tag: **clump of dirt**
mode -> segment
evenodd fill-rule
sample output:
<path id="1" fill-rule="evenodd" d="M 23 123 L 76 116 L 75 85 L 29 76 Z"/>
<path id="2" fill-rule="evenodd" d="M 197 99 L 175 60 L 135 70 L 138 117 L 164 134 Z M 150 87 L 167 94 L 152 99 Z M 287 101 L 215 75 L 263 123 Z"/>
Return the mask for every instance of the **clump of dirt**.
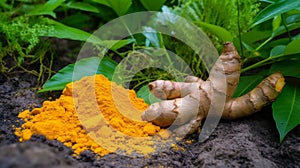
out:
<path id="1" fill-rule="evenodd" d="M 69 157 L 65 157 L 63 153 L 61 153 L 58 149 L 52 148 L 49 146 L 41 143 L 31 142 L 20 143 L 11 144 L 6 146 L 2 146 L 0 149 L 1 150 L 0 157 L 0 164 L 2 168 L 19 167 L 38 167 L 65 168 L 80 167 L 84 167 L 84 164 L 78 163 L 74 161 L 75 159 L 70 156 Z"/>
<path id="2" fill-rule="evenodd" d="M 17 76 L 8 78 L 1 74 L 0 75 L 0 98 L 1 96 L 0 103 L 0 146 L 17 142 L 17 138 L 13 134 L 12 125 L 18 125 L 17 118 L 18 113 L 24 109 L 39 106 L 42 98 L 36 95 L 36 92 L 34 88 L 35 84 L 36 78 L 30 75 L 26 74 L 21 74 Z"/>
<path id="3" fill-rule="evenodd" d="M 299 167 L 300 163 L 300 126 L 296 127 L 292 132 L 288 134 L 282 144 L 279 143 L 279 138 L 271 112 L 270 107 L 265 108 L 260 112 L 252 116 L 234 121 L 221 121 L 216 129 L 206 142 L 202 143 L 197 142 L 198 134 L 193 134 L 187 139 L 178 142 L 177 147 L 151 155 L 150 157 L 131 157 L 119 155 L 114 153 L 99 158 L 93 152 L 87 151 L 82 152 L 77 158 L 72 156 L 73 151 L 57 141 L 53 140 L 48 140 L 43 136 L 35 136 L 31 137 L 30 142 L 23 144 L 18 142 L 18 138 L 14 135 L 12 125 L 20 126 L 17 117 L 18 113 L 26 109 L 41 106 L 41 102 L 48 99 L 51 93 L 41 94 L 36 94 L 35 85 L 35 78 L 29 75 L 20 74 L 10 78 L 7 78 L 0 74 L 0 149 L 2 154 L 0 156 L 0 168 L 9 165 L 9 161 L 14 160 L 16 167 L 23 167 L 29 163 L 35 163 L 35 165 L 43 165 L 43 167 L 51 167 L 52 161 L 56 162 L 56 167 L 65 167 L 67 166 L 78 167 L 156 167 L 160 166 L 167 167 Z M 26 151 L 41 151 L 45 152 L 47 156 L 51 158 L 49 162 L 39 158 L 37 152 L 28 152 L 32 153 L 30 158 L 25 155 Z M 18 152 L 10 152 L 10 156 L 7 160 L 6 153 L 2 150 L 13 150 Z"/>

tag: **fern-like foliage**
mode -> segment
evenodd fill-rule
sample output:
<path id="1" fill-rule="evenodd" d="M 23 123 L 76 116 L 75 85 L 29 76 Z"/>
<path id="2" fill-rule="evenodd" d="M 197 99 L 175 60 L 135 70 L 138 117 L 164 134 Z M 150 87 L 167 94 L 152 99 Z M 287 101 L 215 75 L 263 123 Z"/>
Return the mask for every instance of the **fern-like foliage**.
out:
<path id="1" fill-rule="evenodd" d="M 51 74 L 51 69 L 53 58 L 53 53 L 48 51 L 52 50 L 51 49 L 50 44 L 47 40 L 42 40 L 41 35 L 45 34 L 49 32 L 53 31 L 53 26 L 49 24 L 47 18 L 43 16 L 31 16 L 27 15 L 27 13 L 37 7 L 38 3 L 37 1 L 14 1 L 0 0 L 0 60 L 0 73 L 6 73 L 10 72 L 15 69 L 33 74 L 38 77 L 38 83 L 43 81 L 43 75 L 46 71 L 46 73 Z M 36 66 L 39 66 L 39 71 L 35 71 Z M 46 58 L 50 54 L 51 58 Z"/>
<path id="2" fill-rule="evenodd" d="M 30 62 L 35 62 L 36 58 L 42 55 L 36 55 L 34 49 L 41 44 L 41 39 L 40 35 L 53 30 L 52 26 L 47 24 L 47 20 L 42 17 L 36 17 L 20 16 L 12 19 L 8 18 L 7 20 L 2 20 L 0 27 L 0 41 L 1 45 L 0 52 L 0 69 L 2 73 L 13 69 L 17 67 L 22 68 L 22 64 L 26 59 Z M 15 64 L 8 67 L 5 61 L 4 57 L 10 57 L 14 59 Z"/>
<path id="3" fill-rule="evenodd" d="M 230 0 L 232 1 L 224 0 L 181 0 L 179 5 L 171 9 L 174 12 L 181 16 L 194 22 L 198 22 L 199 21 L 222 27 L 223 28 L 230 32 L 233 38 L 237 38 L 241 34 L 247 31 L 252 21 L 259 10 L 259 4 L 258 0 Z M 218 50 L 221 50 L 223 41 L 214 34 L 204 29 L 204 30 L 208 35 Z"/>
<path id="4" fill-rule="evenodd" d="M 50 31 L 53 30 L 53 27 L 47 24 L 46 20 L 41 17 L 36 18 L 32 17 L 29 17 L 21 16 L 14 19 L 10 22 L 3 22 L 5 23 L 0 25 L 0 30 L 6 37 L 7 43 L 11 45 L 16 45 L 20 47 L 21 48 L 16 48 L 16 49 L 21 56 L 24 56 L 25 54 L 29 54 L 35 46 L 39 43 L 40 39 L 40 35 Z"/>
<path id="5" fill-rule="evenodd" d="M 259 10 L 259 5 L 258 0 L 241 0 L 243 1 L 235 0 L 230 1 L 226 0 L 182 0 L 180 5 L 174 8 L 173 11 L 184 17 L 193 21 L 201 21 L 215 25 L 220 26 L 226 29 L 231 32 L 233 36 L 237 36 L 239 32 L 238 26 L 239 24 L 241 33 L 246 31 L 250 25 L 255 16 Z M 238 9 L 241 13 L 238 17 Z"/>

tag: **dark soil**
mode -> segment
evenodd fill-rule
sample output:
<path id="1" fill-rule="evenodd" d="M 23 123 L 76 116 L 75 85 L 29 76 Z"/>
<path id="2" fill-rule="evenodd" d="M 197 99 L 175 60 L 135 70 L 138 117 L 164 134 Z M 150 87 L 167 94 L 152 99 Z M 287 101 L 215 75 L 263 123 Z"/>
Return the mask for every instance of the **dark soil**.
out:
<path id="1" fill-rule="evenodd" d="M 196 139 L 198 135 L 194 134 L 187 139 L 194 139 L 194 142 L 188 145 L 185 140 L 177 144 L 182 147 L 186 150 L 178 150 L 172 149 L 147 157 L 141 157 L 133 158 L 114 154 L 110 154 L 100 158 L 95 156 L 92 152 L 88 151 L 83 152 L 78 158 L 72 157 L 72 150 L 66 147 L 58 141 L 53 141 L 46 140 L 44 136 L 33 136 L 30 141 L 22 143 L 18 143 L 18 139 L 13 132 L 13 125 L 17 126 L 21 125 L 17 117 L 18 113 L 25 109 L 31 109 L 41 105 L 42 101 L 52 99 L 59 96 L 59 92 L 39 94 L 34 90 L 36 78 L 27 74 L 20 74 L 7 78 L 0 74 L 0 161 L 0 168 L 6 168 L 15 167 L 19 168 L 28 167 L 54 167 L 58 168 L 73 167 L 256 167 L 260 168 L 264 167 L 300 167 L 300 127 L 295 128 L 280 145 L 279 138 L 269 107 L 258 113 L 250 117 L 234 121 L 221 121 L 215 131 L 205 143 L 197 143 Z"/>

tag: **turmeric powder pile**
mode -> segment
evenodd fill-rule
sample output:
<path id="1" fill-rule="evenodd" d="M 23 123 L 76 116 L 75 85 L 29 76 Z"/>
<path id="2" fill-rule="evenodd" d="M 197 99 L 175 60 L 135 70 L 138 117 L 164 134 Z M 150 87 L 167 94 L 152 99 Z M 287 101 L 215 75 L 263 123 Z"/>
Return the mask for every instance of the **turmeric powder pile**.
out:
<path id="1" fill-rule="evenodd" d="M 61 142 L 65 145 L 72 148 L 76 156 L 85 150 L 90 150 L 101 156 L 114 152 L 122 154 L 138 154 L 146 155 L 156 151 L 157 143 L 161 147 L 162 142 L 169 136 L 167 131 L 150 123 L 142 121 L 141 114 L 149 106 L 141 99 L 137 98 L 134 90 L 128 90 L 111 82 L 102 75 L 96 75 L 83 78 L 79 81 L 68 84 L 60 97 L 54 101 L 44 101 L 42 108 L 36 108 L 31 111 L 25 110 L 17 116 L 24 121 L 20 128 L 16 128 L 15 133 L 21 142 L 30 139 L 33 134 L 40 134 L 45 135 L 48 140 L 57 140 Z"/>

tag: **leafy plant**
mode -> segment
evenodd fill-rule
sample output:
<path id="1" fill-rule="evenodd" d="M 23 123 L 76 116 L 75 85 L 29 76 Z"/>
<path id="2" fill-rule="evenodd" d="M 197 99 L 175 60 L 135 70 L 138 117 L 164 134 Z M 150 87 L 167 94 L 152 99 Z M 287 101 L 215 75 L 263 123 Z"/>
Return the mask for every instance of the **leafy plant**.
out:
<path id="1" fill-rule="evenodd" d="M 235 6 L 235 15 L 225 14 L 224 8 L 219 10 L 230 3 L 226 4 L 220 5 L 215 8 L 210 8 L 211 10 L 218 9 L 218 12 L 224 11 L 223 15 L 227 17 L 220 20 L 238 18 L 235 23 L 221 24 L 214 18 L 206 20 L 199 16 L 204 16 L 205 12 L 201 13 L 202 9 L 198 6 L 203 6 L 205 1 L 188 1 L 174 10 L 183 16 L 192 20 L 210 33 L 212 38 L 216 37 L 222 41 L 229 40 L 233 40 L 240 50 L 243 57 L 243 75 L 235 93 L 235 97 L 245 94 L 260 82 L 265 75 L 279 71 L 283 73 L 286 78 L 286 87 L 278 98 L 278 100 L 272 104 L 273 114 L 280 137 L 281 142 L 289 131 L 290 131 L 296 126 L 300 124 L 300 105 L 296 100 L 299 96 L 300 86 L 294 82 L 297 80 L 299 84 L 300 72 L 299 68 L 300 58 L 300 36 L 299 32 L 300 28 L 299 20 L 300 5 L 300 1 L 294 0 L 287 1 L 261 1 L 263 8 L 253 20 L 252 18 L 258 9 L 255 4 L 248 10 L 251 14 L 244 16 L 244 13 L 239 15 L 236 13 L 241 13 L 242 5 L 239 1 L 230 5 L 238 4 L 239 7 Z M 241 20 L 254 21 L 242 24 Z M 145 97 L 148 102 L 151 96 L 146 94 Z M 228 25 L 234 25 L 234 29 Z M 257 73 L 261 69 L 264 71 Z M 147 92 L 143 87 L 143 92 Z M 247 19 L 248 15 L 251 17 Z"/>
<path id="2" fill-rule="evenodd" d="M 280 138 L 280 142 L 282 142 L 287 133 L 300 124 L 299 115 L 300 117 L 300 106 L 299 102 L 300 96 L 300 88 L 299 81 L 298 79 L 297 83 L 292 83 L 290 80 L 287 84 L 281 94 L 278 98 L 276 102 L 274 102 L 272 106 L 273 110 L 274 119 L 276 123 L 277 128 L 279 132 Z"/>
<path id="3" fill-rule="evenodd" d="M 0 69 L 1 73 L 10 72 L 17 68 L 21 70 L 38 76 L 38 81 L 45 81 L 43 73 L 48 73 L 49 75 L 52 73 L 51 69 L 54 55 L 52 48 L 49 41 L 40 41 L 40 37 L 39 34 L 44 34 L 53 30 L 53 28 L 46 23 L 48 22 L 41 17 L 26 17 L 22 10 L 24 6 L 22 5 L 18 8 L 16 8 L 14 3 L 10 4 L 4 1 L 0 7 L 0 13 L 2 17 L 0 19 L 1 24 L 0 27 Z M 36 64 L 40 67 L 39 72 L 30 69 L 30 66 Z M 20 13 L 19 15 L 16 13 Z"/>
<path id="4" fill-rule="evenodd" d="M 221 43 L 228 40 L 234 42 L 243 58 L 243 66 L 241 80 L 234 96 L 239 96 L 251 90 L 264 76 L 277 71 L 281 71 L 286 78 L 286 85 L 281 94 L 272 106 L 273 114 L 280 137 L 281 142 L 288 132 L 300 123 L 300 105 L 297 101 L 299 97 L 300 88 L 299 84 L 300 72 L 299 70 L 300 56 L 300 1 L 296 0 L 261 0 L 259 3 L 255 0 L 238 1 L 240 0 L 229 1 L 203 0 L 199 1 L 193 0 L 179 1 L 179 5 L 175 7 L 170 6 L 161 8 L 163 11 L 174 12 L 190 20 L 207 32 L 218 49 Z M 123 59 L 127 54 L 139 49 L 146 49 L 150 46 L 172 51 L 181 56 L 188 64 L 197 76 L 205 78 L 207 72 L 205 67 L 199 59 L 196 59 L 194 51 L 181 42 L 154 31 L 151 33 L 144 33 L 130 37 L 112 49 L 114 56 L 118 56 Z M 119 1 L 107 0 L 95 0 L 89 1 L 85 1 L 65 1 L 61 3 L 58 1 L 52 4 L 60 4 L 57 10 L 67 9 L 78 10 L 93 13 L 95 17 L 110 19 L 132 12 L 144 10 L 158 10 L 166 1 L 134 0 Z M 67 26 L 51 19 L 47 18 L 47 22 L 51 29 L 38 36 L 43 36 L 72 39 L 85 41 L 90 34 L 74 27 L 79 27 L 74 23 L 69 22 L 75 26 Z M 148 102 L 159 101 L 150 96 L 149 90 L 144 85 L 154 79 L 166 79 L 171 77 L 168 73 L 154 69 L 149 69 L 137 74 L 134 78 L 134 83 L 135 89 L 139 90 L 137 94 Z M 69 65 L 59 72 L 45 84 L 42 91 L 63 89 L 66 83 L 70 82 L 72 73 L 74 69 L 74 65 Z M 109 57 L 102 65 L 103 69 L 96 72 L 105 74 L 109 77 L 116 65 Z M 44 9 L 50 2 L 41 7 L 44 11 L 39 13 L 37 9 L 30 14 L 36 17 L 47 15 L 55 17 L 53 9 L 49 10 Z M 85 67 L 89 64 L 94 65 L 94 59 L 99 59 L 97 56 L 86 60 L 84 59 L 77 62 L 79 66 Z M 115 41 L 102 41 L 96 38 L 91 38 L 93 43 L 103 45 L 109 45 Z M 166 22 L 171 18 L 161 18 L 157 17 L 155 21 Z M 104 9 L 110 13 L 109 17 L 98 9 Z M 91 75 L 91 72 L 87 71 L 80 74 L 80 76 Z M 83 12 L 79 16 L 85 16 Z M 92 7 L 97 5 L 97 9 Z M 261 7 L 261 12 L 257 13 Z"/>
<path id="5" fill-rule="evenodd" d="M 187 18 L 197 24 L 206 31 L 211 38 L 213 42 L 218 49 L 222 49 L 222 43 L 226 41 L 232 41 L 232 39 L 237 37 L 248 30 L 249 25 L 258 11 L 258 5 L 257 0 L 246 0 L 242 1 L 236 0 L 229 1 L 223 0 L 183 0 L 181 5 L 171 10 L 183 17 Z"/>
<path id="6" fill-rule="evenodd" d="M 106 46 L 110 46 L 111 50 L 114 51 L 132 42 L 132 40 L 121 40 L 116 45 L 114 41 L 109 40 L 107 41 L 103 41 L 94 37 L 89 33 L 80 29 L 66 25 L 54 20 L 57 16 L 61 14 L 60 10 L 65 8 L 91 12 L 100 13 L 97 9 L 90 4 L 90 1 L 78 2 L 72 0 L 68 1 L 62 0 L 36 1 L 30 1 L 23 0 L 19 1 L 1 1 L 0 6 L 0 13 L 2 17 L 0 19 L 0 68 L 1 73 L 11 72 L 13 70 L 18 68 L 24 71 L 38 76 L 38 82 L 43 83 L 44 79 L 44 73 L 47 72 L 49 76 L 53 73 L 52 68 L 54 53 L 50 42 L 46 37 L 53 37 L 63 39 L 68 39 L 72 40 L 85 41 L 89 40 L 89 42 L 99 45 Z M 41 67 L 39 71 L 31 70 L 30 66 L 34 64 Z"/>
<path id="7" fill-rule="evenodd" d="M 300 21 L 299 17 L 300 11 L 300 2 L 296 0 L 290 0 L 288 1 L 269 1 L 266 7 L 258 13 L 250 27 L 252 28 L 250 31 L 242 35 L 243 45 L 247 50 L 255 54 L 249 56 L 245 58 L 245 65 L 242 71 L 244 72 L 263 67 L 269 67 L 269 73 L 280 71 L 287 77 L 286 84 L 284 89 L 272 106 L 273 114 L 280 137 L 281 143 L 287 133 L 300 123 L 300 104 L 295 100 L 299 97 L 300 87 L 297 83 L 299 83 L 300 71 L 297 71 L 300 61 L 300 43 L 299 39 Z"/>
<path id="8" fill-rule="evenodd" d="M 111 9 L 117 15 L 112 17 L 111 20 L 115 17 L 123 15 L 128 13 L 147 9 L 150 10 L 159 10 L 166 1 L 132 0 L 121 1 L 119 0 L 95 0 L 79 2 L 71 0 L 64 3 L 60 2 L 56 1 L 52 3 L 49 2 L 44 4 L 37 9 L 30 13 L 30 15 L 43 15 L 47 14 L 53 17 L 57 17 L 53 11 L 53 6 L 57 7 L 60 6 L 63 8 L 69 8 L 98 14 L 101 15 L 96 17 L 107 17 L 101 13 L 101 9 L 107 10 L 107 7 Z M 88 33 L 76 28 L 65 25 L 52 19 L 48 19 L 48 21 L 53 27 L 54 31 L 48 32 L 40 36 L 44 36 L 69 39 L 83 41 L 88 41 L 98 45 L 102 45 L 107 47 L 117 55 L 118 55 L 122 58 L 126 55 L 128 51 L 126 49 L 122 54 L 117 50 L 133 42 L 136 42 L 136 44 L 140 44 L 140 41 L 129 37 L 127 39 L 123 40 L 117 42 L 112 40 L 106 41 L 102 41 Z M 67 82 L 71 82 L 70 77 L 73 71 L 73 64 L 66 67 L 60 71 L 43 85 L 43 89 L 40 92 L 52 90 L 59 90 L 63 89 Z M 135 83 L 140 84 L 149 82 L 149 78 L 144 76 L 138 76 L 143 73 L 139 73 L 135 78 L 141 78 Z M 164 76 L 163 71 L 154 71 L 155 77 L 160 76 Z M 114 64 L 114 60 L 109 63 L 109 58 L 105 58 L 107 59 L 103 65 L 104 65 L 104 69 L 108 67 L 105 66 L 107 64 Z M 79 65 L 81 65 L 81 61 L 82 60 L 78 61 Z M 52 7 L 50 8 L 49 4 L 52 4 Z M 40 11 L 48 11 L 46 12 L 38 12 Z M 152 81 L 156 78 L 152 77 Z M 101 73 L 99 70 L 97 73 Z M 90 75 L 88 72 L 86 75 Z M 148 79 L 146 81 L 142 79 Z M 109 76 L 109 73 L 106 74 Z M 98 8 L 92 7 L 94 6 Z M 77 78 L 74 80 L 78 80 Z M 110 45 L 115 44 L 112 46 Z M 82 61 L 87 62 L 83 60 Z"/>

